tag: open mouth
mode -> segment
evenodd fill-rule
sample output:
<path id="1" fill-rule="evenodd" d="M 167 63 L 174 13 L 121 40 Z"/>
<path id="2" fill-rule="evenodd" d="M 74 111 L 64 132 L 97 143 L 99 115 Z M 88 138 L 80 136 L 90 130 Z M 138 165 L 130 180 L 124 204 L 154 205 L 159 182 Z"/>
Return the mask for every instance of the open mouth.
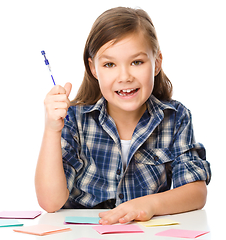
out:
<path id="1" fill-rule="evenodd" d="M 129 89 L 116 91 L 116 93 L 120 96 L 130 96 L 136 93 L 139 89 L 140 88 L 135 88 L 137 89 Z"/>

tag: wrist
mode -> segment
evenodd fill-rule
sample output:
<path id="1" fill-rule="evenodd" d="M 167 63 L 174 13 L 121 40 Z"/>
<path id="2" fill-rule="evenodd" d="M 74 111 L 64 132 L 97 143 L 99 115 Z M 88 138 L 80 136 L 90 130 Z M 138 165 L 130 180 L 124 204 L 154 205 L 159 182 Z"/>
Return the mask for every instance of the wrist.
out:
<path id="1" fill-rule="evenodd" d="M 52 128 L 45 127 L 44 132 L 44 136 L 52 137 L 57 138 L 57 137 L 61 137 L 62 130 L 61 132 L 61 130 L 59 131 L 51 129 Z"/>
<path id="2" fill-rule="evenodd" d="M 149 210 L 152 214 L 153 216 L 155 215 L 159 215 L 159 212 L 160 204 L 158 200 L 158 195 L 156 194 L 153 194 L 145 196 L 147 205 Z"/>

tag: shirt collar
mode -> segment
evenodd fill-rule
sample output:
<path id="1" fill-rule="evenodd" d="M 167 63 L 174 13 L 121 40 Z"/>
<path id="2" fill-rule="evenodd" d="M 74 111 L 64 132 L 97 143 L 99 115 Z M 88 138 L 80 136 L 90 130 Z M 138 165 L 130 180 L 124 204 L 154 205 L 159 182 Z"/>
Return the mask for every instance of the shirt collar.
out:
<path id="1" fill-rule="evenodd" d="M 104 97 L 103 97 L 99 99 L 96 104 L 92 105 L 87 105 L 83 107 L 83 109 L 82 113 L 89 113 L 97 110 L 97 111 L 101 112 L 106 110 L 106 101 Z"/>
<path id="2" fill-rule="evenodd" d="M 169 109 L 177 111 L 176 109 L 171 102 L 172 101 L 161 101 L 158 99 L 153 95 L 151 95 L 149 99 L 148 99 L 146 103 L 147 103 L 147 108 L 149 112 L 150 115 L 154 113 L 152 112 L 157 112 L 162 111 L 168 109 Z"/>
<path id="3" fill-rule="evenodd" d="M 84 113 L 84 114 L 93 112 L 98 111 L 99 113 L 99 119 L 100 123 L 103 123 L 106 119 L 107 121 L 108 116 L 107 109 L 107 102 L 104 97 L 103 97 L 99 99 L 96 104 L 92 105 L 86 106 L 83 107 L 83 111 L 80 113 Z"/>

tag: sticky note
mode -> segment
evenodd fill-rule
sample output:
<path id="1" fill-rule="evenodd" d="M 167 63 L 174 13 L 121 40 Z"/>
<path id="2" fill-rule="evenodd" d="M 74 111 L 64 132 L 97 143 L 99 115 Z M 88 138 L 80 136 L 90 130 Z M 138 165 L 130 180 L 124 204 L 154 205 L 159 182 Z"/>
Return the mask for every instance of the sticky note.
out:
<path id="1" fill-rule="evenodd" d="M 22 227 L 14 229 L 12 229 L 16 232 L 26 233 L 29 234 L 38 235 L 40 236 L 47 235 L 60 232 L 69 231 L 72 229 L 65 227 L 59 227 L 48 225 L 43 225 L 39 224 L 41 225 L 36 225 L 32 226 Z"/>
<path id="2" fill-rule="evenodd" d="M 181 238 L 195 238 L 205 234 L 209 232 L 207 231 L 198 231 L 190 230 L 174 229 L 171 229 L 155 234 L 157 236 L 174 237 Z"/>
<path id="3" fill-rule="evenodd" d="M 3 211 L 1 212 L 0 213 L 0 218 L 18 219 L 33 219 L 40 215 L 41 215 L 42 212 L 40 211 Z"/>
<path id="4" fill-rule="evenodd" d="M 19 226 L 23 226 L 23 224 L 19 223 L 19 221 L 18 220 L 10 219 L 0 219 L 0 227 L 12 227 Z"/>
<path id="5" fill-rule="evenodd" d="M 102 234 L 106 234 L 123 233 L 142 233 L 144 232 L 139 226 L 131 224 L 132 225 L 104 225 L 92 227 L 99 233 Z"/>
<path id="6" fill-rule="evenodd" d="M 74 216 L 70 217 L 72 216 L 68 217 L 65 217 L 65 223 L 68 224 L 99 224 L 99 222 L 100 218 L 98 217 L 86 217 Z"/>
<path id="7" fill-rule="evenodd" d="M 178 222 L 170 219 L 164 218 L 158 218 L 156 219 L 152 219 L 148 221 L 142 222 L 137 222 L 143 226 L 148 227 L 162 226 L 171 225 L 175 225 L 180 223 Z"/>

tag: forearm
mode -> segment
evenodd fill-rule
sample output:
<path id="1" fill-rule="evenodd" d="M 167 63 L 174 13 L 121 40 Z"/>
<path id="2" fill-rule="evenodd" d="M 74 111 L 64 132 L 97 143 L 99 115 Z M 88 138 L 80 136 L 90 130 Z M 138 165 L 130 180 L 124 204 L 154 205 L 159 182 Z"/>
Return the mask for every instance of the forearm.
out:
<path id="1" fill-rule="evenodd" d="M 59 210 L 64 204 L 67 201 L 69 193 L 67 188 L 67 184 L 62 162 L 61 139 L 61 132 L 56 132 L 45 130 L 44 134 L 41 148 L 37 165 L 35 179 L 36 192 L 39 203 L 41 207 L 45 210 L 49 212 L 53 212 Z"/>
<path id="2" fill-rule="evenodd" d="M 180 187 L 161 193 L 153 194 L 134 199 L 123 203 L 111 210 L 104 212 L 102 212 L 98 215 L 101 217 L 100 224 L 113 224 L 118 222 L 122 223 L 126 223 L 134 220 L 143 221 L 147 221 L 155 215 L 161 215 L 172 214 L 190 211 L 192 210 L 201 209 L 205 204 L 207 192 L 206 185 L 204 181 L 199 181 L 190 183 Z"/>
<path id="3" fill-rule="evenodd" d="M 154 205 L 154 214 L 157 215 L 161 215 L 178 213 L 185 212 L 193 210 L 200 209 L 204 206 L 206 201 L 207 191 L 205 181 L 196 181 L 198 182 L 193 182 L 177 188 L 164 192 L 156 194 L 150 195 L 150 199 Z"/>

